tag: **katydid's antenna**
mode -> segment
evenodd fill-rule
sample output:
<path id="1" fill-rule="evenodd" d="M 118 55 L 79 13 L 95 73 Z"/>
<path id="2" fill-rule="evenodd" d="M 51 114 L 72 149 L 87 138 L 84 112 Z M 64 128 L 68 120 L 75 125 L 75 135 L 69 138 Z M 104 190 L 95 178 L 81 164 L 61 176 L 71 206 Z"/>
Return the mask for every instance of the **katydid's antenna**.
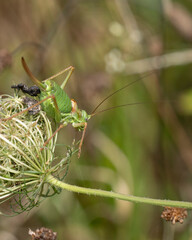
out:
<path id="1" fill-rule="evenodd" d="M 104 112 L 118 108 L 129 106 L 134 105 L 140 105 L 146 103 L 144 102 L 136 102 L 134 103 L 129 103 L 115 106 L 102 110 L 98 112 L 95 112 L 91 114 L 91 117 Z"/>
<path id="2" fill-rule="evenodd" d="M 129 106 L 136 105 L 140 105 L 149 103 L 151 102 L 146 101 L 144 102 L 139 102 L 131 103 L 123 104 L 115 106 L 109 107 L 111 108 L 104 109 L 102 110 L 91 114 L 91 117 L 104 112 L 118 108 Z M 163 103 L 170 102 L 168 103 L 172 102 L 176 102 L 173 100 L 167 100 L 169 101 L 164 100 L 160 101 L 162 100 L 158 101 L 152 101 L 152 105 L 154 103 Z"/>
<path id="3" fill-rule="evenodd" d="M 142 80 L 144 78 L 152 74 L 154 72 L 149 72 L 151 73 L 146 74 L 139 78 L 127 84 L 121 88 L 117 90 L 110 94 L 101 101 L 95 108 L 92 112 L 91 114 L 92 116 L 95 115 L 96 110 L 108 99 L 117 93 L 135 83 Z"/>

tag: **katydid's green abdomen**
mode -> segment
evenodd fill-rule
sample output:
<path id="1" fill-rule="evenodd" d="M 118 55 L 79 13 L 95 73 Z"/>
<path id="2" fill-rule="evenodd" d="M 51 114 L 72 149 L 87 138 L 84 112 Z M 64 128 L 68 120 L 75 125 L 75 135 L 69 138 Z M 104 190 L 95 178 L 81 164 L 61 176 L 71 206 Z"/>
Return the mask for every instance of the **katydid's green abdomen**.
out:
<path id="1" fill-rule="evenodd" d="M 46 90 L 42 91 L 40 95 L 40 100 L 42 100 L 48 96 L 52 96 L 54 95 L 58 106 L 60 114 L 61 113 L 70 113 L 72 109 L 71 99 L 68 96 L 64 91 L 58 84 L 53 81 L 49 80 L 47 80 L 46 83 Z M 55 104 L 53 99 L 51 98 L 50 98 L 41 104 L 42 108 L 46 113 L 49 117 L 53 118 L 56 122 L 60 122 L 61 118 L 61 116 L 58 117 L 58 116 Z"/>

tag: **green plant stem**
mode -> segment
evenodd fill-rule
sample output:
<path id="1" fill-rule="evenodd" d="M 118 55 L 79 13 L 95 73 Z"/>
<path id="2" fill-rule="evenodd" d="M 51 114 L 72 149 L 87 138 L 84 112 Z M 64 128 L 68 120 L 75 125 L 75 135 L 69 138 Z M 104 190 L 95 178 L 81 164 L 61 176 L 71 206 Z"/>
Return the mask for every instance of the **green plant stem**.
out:
<path id="1" fill-rule="evenodd" d="M 50 183 L 50 184 L 61 188 L 66 190 L 74 192 L 79 193 L 90 195 L 113 198 L 127 201 L 137 203 L 142 203 L 155 205 L 160 206 L 165 206 L 176 207 L 192 209 L 192 202 L 177 201 L 169 200 L 162 200 L 136 196 L 120 194 L 121 193 L 117 193 L 110 191 L 106 191 L 98 189 L 94 189 L 82 187 L 77 186 L 68 184 L 60 181 L 51 175 L 48 175 L 46 179 L 46 182 Z"/>

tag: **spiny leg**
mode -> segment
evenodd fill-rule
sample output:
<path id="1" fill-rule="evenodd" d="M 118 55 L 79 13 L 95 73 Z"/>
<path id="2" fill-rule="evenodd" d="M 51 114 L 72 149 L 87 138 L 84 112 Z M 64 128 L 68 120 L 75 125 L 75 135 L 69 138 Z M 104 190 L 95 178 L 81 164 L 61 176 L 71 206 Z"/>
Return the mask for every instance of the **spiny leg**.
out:
<path id="1" fill-rule="evenodd" d="M 31 106 L 18 113 L 14 114 L 11 116 L 7 118 L 4 118 L 0 119 L 0 121 L 6 121 L 11 120 L 11 119 L 20 115 L 26 112 L 39 105 L 43 102 L 49 99 L 50 98 L 52 98 L 54 102 L 55 106 L 55 110 L 56 109 L 58 110 L 58 114 L 60 114 L 59 108 L 58 107 L 57 102 L 54 95 L 50 95 L 52 96 L 49 96 L 35 104 L 34 104 Z M 42 148 L 40 148 L 40 150 L 41 152 L 44 148 L 49 142 L 60 130 L 61 129 L 65 126 L 64 124 L 60 124 L 60 126 L 58 128 L 46 142 L 44 143 Z"/>
<path id="2" fill-rule="evenodd" d="M 84 139 L 87 126 L 87 122 L 85 122 L 84 125 L 84 127 L 81 139 L 79 146 L 78 158 L 80 158 L 81 152 L 81 150 L 83 142 Z"/>
<path id="3" fill-rule="evenodd" d="M 11 120 L 11 119 L 20 115 L 26 112 L 39 105 L 50 98 L 52 98 L 54 102 L 56 110 L 57 110 L 60 115 L 60 111 L 59 111 L 57 103 L 54 95 L 50 95 L 52 96 L 49 96 L 40 101 L 33 105 L 29 107 L 18 113 L 14 114 L 11 116 L 7 118 L 4 118 L 0 119 L 0 121 L 6 121 Z"/>
<path id="4" fill-rule="evenodd" d="M 52 76 L 44 80 L 43 81 L 43 82 L 47 80 L 51 80 L 64 73 L 68 71 L 69 71 L 68 75 L 67 76 L 64 80 L 62 84 L 61 83 L 61 87 L 63 90 L 72 73 L 74 69 L 75 68 L 71 66 L 65 69 L 60 71 L 59 73 L 55 74 Z M 43 84 L 33 75 L 26 63 L 24 58 L 22 56 L 22 59 L 21 59 L 23 67 L 26 72 L 33 82 L 40 87 L 44 89 L 45 88 Z"/>
<path id="5" fill-rule="evenodd" d="M 42 81 L 51 80 L 57 77 L 58 76 L 59 76 L 67 71 L 69 71 L 68 75 L 66 77 L 60 87 L 61 87 L 63 90 L 65 86 L 70 77 L 71 76 L 74 69 L 74 68 L 75 67 L 71 66 L 67 68 L 52 76 Z"/>
<path id="6" fill-rule="evenodd" d="M 78 128 L 79 127 L 84 127 L 80 142 L 79 146 L 78 157 L 79 158 L 80 158 L 81 152 L 81 150 L 83 142 L 84 139 L 87 126 L 87 122 L 83 122 L 81 123 L 77 123 L 73 124 L 73 126 Z"/>
<path id="7" fill-rule="evenodd" d="M 44 143 L 42 148 L 40 148 L 40 150 L 41 152 L 44 148 L 55 135 L 65 126 L 64 124 L 60 124 L 60 125 L 52 135 L 48 140 Z"/>
<path id="8" fill-rule="evenodd" d="M 84 123 L 79 123 L 75 124 L 74 128 L 75 127 L 82 127 L 82 126 L 84 127 L 80 142 L 78 149 L 79 149 L 78 152 L 78 158 L 80 158 L 81 152 L 81 150 L 83 142 L 84 139 L 87 126 L 87 122 L 82 122 Z M 62 128 L 66 126 L 67 125 L 61 124 L 60 125 L 52 135 L 43 145 L 43 146 L 40 150 L 41 152 L 44 148 L 49 142 Z"/>

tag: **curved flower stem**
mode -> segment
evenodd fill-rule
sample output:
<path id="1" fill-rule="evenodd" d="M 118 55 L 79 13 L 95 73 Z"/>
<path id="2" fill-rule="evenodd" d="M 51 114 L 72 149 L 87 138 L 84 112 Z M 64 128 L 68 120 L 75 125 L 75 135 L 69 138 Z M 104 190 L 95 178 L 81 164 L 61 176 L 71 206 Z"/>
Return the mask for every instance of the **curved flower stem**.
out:
<path id="1" fill-rule="evenodd" d="M 192 202 L 177 201 L 169 200 L 163 200 L 148 198 L 122 194 L 113 192 L 111 191 L 106 191 L 98 189 L 94 189 L 82 187 L 77 186 L 68 184 L 58 180 L 54 177 L 52 175 L 48 175 L 46 179 L 46 182 L 50 183 L 50 184 L 61 188 L 66 190 L 74 192 L 79 193 L 90 195 L 113 198 L 127 201 L 137 203 L 143 203 L 155 205 L 160 206 L 165 206 L 176 207 L 192 209 Z"/>

